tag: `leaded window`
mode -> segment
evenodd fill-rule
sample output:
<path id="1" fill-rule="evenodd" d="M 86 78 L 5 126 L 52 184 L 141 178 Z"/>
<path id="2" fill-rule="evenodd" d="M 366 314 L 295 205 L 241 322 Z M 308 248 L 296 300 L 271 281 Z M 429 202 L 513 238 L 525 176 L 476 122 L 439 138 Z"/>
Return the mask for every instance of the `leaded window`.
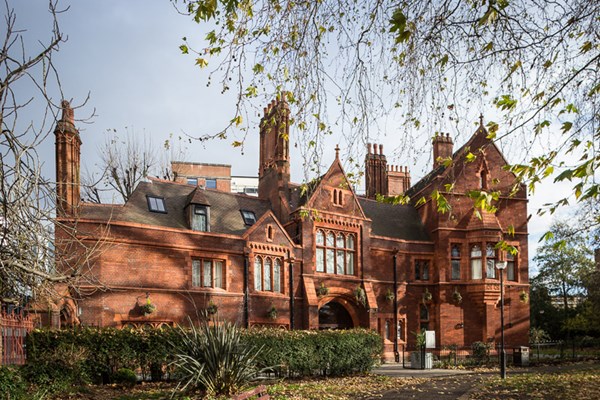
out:
<path id="1" fill-rule="evenodd" d="M 325 272 L 330 274 L 347 275 L 354 275 L 355 271 L 355 259 L 356 255 L 355 244 L 355 236 L 352 234 L 340 232 L 317 230 L 315 237 L 316 249 L 316 255 L 315 259 L 317 272 Z"/>

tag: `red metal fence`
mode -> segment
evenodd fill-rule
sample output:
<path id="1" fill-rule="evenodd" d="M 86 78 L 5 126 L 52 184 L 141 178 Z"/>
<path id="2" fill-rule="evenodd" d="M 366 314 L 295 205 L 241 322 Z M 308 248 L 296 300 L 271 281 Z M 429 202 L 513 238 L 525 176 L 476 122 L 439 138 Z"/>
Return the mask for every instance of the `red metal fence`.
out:
<path id="1" fill-rule="evenodd" d="M 24 364 L 26 360 L 25 341 L 27 333 L 32 330 L 34 325 L 32 320 L 28 316 L 24 316 L 17 314 L 2 312 L 0 314 L 0 340 L 1 338 L 0 348 L 1 352 L 0 365 L 20 365 Z"/>

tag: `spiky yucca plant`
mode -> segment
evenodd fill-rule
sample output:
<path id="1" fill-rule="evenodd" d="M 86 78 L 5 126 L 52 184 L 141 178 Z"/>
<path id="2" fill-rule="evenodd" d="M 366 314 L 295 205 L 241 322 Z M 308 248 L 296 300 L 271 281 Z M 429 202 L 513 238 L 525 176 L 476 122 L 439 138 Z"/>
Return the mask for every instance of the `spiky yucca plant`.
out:
<path id="1" fill-rule="evenodd" d="M 204 320 L 199 326 L 194 326 L 191 322 L 189 329 L 178 327 L 174 363 L 181 376 L 180 383 L 177 388 L 183 390 L 194 388 L 204 389 L 208 394 L 219 395 L 230 395 L 255 378 L 259 371 L 256 366 L 256 358 L 263 349 L 242 344 L 240 330 L 233 324 L 213 318 L 213 325 L 209 324 L 208 320 Z"/>

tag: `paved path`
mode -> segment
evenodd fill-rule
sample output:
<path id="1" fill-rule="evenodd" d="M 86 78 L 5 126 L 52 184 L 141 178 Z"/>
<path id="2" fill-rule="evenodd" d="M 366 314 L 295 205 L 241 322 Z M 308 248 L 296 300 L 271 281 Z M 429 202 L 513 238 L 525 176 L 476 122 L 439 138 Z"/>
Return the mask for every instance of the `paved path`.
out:
<path id="1" fill-rule="evenodd" d="M 388 391 L 377 397 L 366 398 L 368 399 L 401 400 L 415 399 L 430 400 L 469 400 L 469 394 L 485 379 L 494 375 L 498 375 L 500 371 L 478 372 L 459 370 L 446 370 L 440 369 L 422 370 L 404 369 L 401 364 L 385 364 L 373 371 L 374 373 L 388 376 L 412 378 L 428 378 L 427 382 L 410 386 L 406 386 L 395 390 Z M 583 370 L 594 367 L 594 362 L 577 363 L 523 368 L 508 369 L 508 375 L 532 373 L 552 373 L 570 370 Z"/>
<path id="2" fill-rule="evenodd" d="M 418 385 L 404 387 L 398 390 L 393 390 L 386 392 L 381 396 L 372 398 L 387 400 L 407 400 L 411 399 L 432 400 L 445 400 L 468 399 L 468 396 L 472 389 L 482 381 L 482 374 L 460 374 L 458 375 L 432 378 L 426 382 Z"/>

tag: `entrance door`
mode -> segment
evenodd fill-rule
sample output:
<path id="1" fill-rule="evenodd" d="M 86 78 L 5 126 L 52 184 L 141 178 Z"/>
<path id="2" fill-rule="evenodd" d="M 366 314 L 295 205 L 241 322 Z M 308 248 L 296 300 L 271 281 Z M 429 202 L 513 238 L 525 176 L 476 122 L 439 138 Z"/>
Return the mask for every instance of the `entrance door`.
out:
<path id="1" fill-rule="evenodd" d="M 332 301 L 322 306 L 319 310 L 319 330 L 332 329 L 349 329 L 354 327 L 351 316 L 345 308 L 340 304 L 334 301 Z"/>

